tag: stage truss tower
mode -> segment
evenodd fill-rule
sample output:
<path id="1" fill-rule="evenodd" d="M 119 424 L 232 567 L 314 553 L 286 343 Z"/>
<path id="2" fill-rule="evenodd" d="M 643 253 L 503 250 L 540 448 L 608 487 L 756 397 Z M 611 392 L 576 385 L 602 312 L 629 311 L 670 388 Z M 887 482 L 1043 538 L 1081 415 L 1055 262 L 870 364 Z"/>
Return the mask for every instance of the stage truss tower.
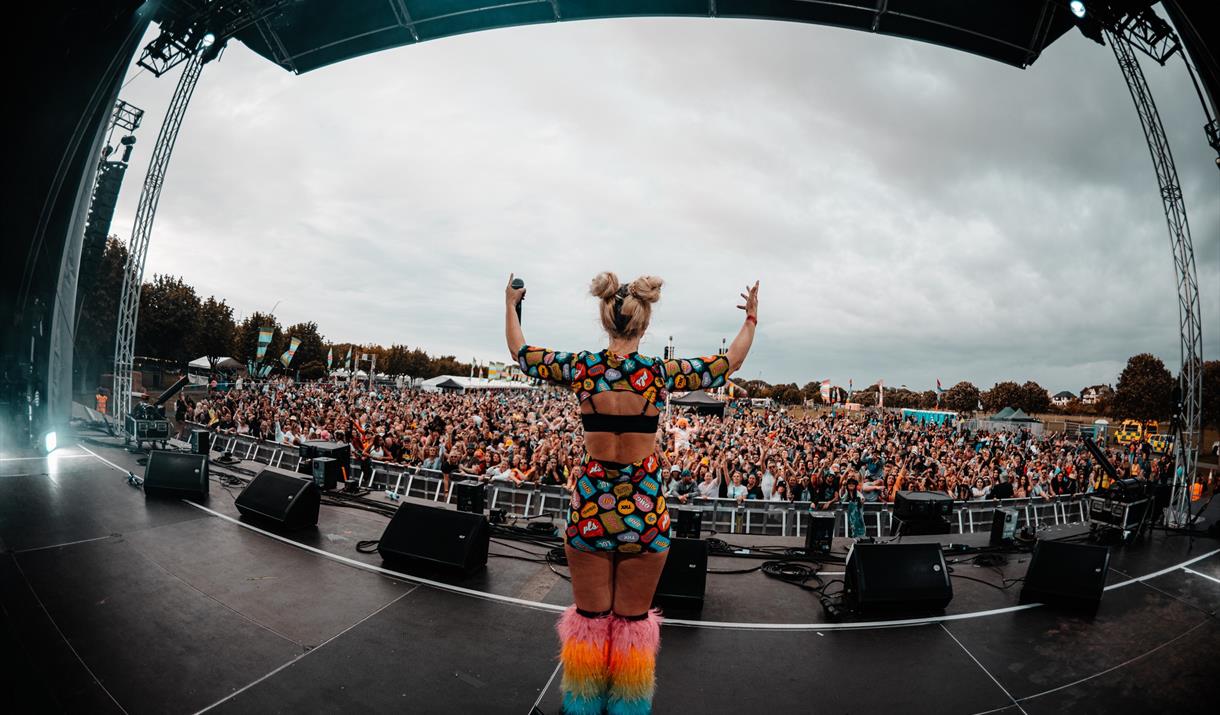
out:
<path id="1" fill-rule="evenodd" d="M 204 61 L 201 53 L 196 52 L 187 59 L 162 125 L 144 181 L 135 217 L 124 274 L 115 341 L 113 388 L 116 418 L 119 430 L 126 430 L 126 417 L 130 409 L 134 353 L 140 298 L 146 257 L 154 219 L 166 172 L 183 118 L 198 81 Z"/>
<path id="2" fill-rule="evenodd" d="M 1202 336 L 1196 265 L 1184 200 L 1175 165 L 1164 128 L 1144 74 L 1124 28 L 1106 28 L 1105 35 L 1125 79 L 1142 126 L 1156 175 L 1169 231 L 1177 282 L 1180 337 L 1180 367 L 1173 424 L 1175 435 L 1174 449 L 1175 465 L 1170 505 L 1166 518 L 1170 524 L 1185 525 L 1189 515 L 1190 487 L 1196 477 L 1198 441 L 1200 433 L 1200 412 L 1202 369 Z"/>

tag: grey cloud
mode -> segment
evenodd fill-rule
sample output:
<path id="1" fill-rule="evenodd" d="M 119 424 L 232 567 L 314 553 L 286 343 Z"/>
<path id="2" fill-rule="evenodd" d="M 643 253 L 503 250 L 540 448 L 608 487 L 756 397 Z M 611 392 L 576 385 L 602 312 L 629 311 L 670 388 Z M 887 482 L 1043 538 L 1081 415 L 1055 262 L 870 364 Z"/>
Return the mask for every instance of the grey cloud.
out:
<path id="1" fill-rule="evenodd" d="M 671 333 L 683 352 L 713 352 L 740 324 L 736 295 L 748 281 L 763 280 L 762 327 L 745 376 L 799 382 L 824 377 L 928 388 L 934 381 L 1036 379 L 1054 390 L 1113 380 L 1127 355 L 1149 350 L 1176 364 L 1177 343 L 1173 272 L 1155 182 L 1134 110 L 1109 50 L 1070 34 L 1025 72 L 933 46 L 827 28 L 748 21 L 661 19 L 572 23 L 482 33 L 384 52 L 294 78 L 237 45 L 206 70 L 184 127 L 159 212 L 148 271 L 177 273 L 249 314 L 282 299 L 281 322 L 315 319 L 329 339 L 407 343 L 468 358 L 502 359 L 501 290 L 509 270 L 527 277 L 526 337 L 561 347 L 591 346 L 603 340 L 586 287 L 598 270 L 661 274 L 668 282 L 645 348 L 658 352 Z M 1198 103 L 1180 67 L 1146 66 L 1177 154 L 1196 241 L 1208 357 L 1220 354 L 1220 181 L 1201 133 Z M 136 156 L 145 162 L 173 79 L 134 81 L 123 97 L 151 110 Z M 115 229 L 129 232 L 138 180 L 128 179 Z"/>

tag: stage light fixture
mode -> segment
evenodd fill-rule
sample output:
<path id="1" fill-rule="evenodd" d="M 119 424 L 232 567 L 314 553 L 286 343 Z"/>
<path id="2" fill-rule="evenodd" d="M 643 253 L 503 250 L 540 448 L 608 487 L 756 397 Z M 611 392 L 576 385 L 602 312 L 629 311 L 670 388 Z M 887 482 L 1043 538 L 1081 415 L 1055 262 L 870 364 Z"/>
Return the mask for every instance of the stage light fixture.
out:
<path id="1" fill-rule="evenodd" d="M 49 454 L 57 448 L 57 435 L 55 431 L 49 431 L 44 436 L 43 440 L 45 452 Z"/>
<path id="2" fill-rule="evenodd" d="M 1080 0 L 1072 0 L 1069 4 L 1069 8 L 1074 15 L 1078 18 L 1083 19 L 1087 12 L 1084 2 Z"/>
<path id="3" fill-rule="evenodd" d="M 210 32 L 204 34 L 201 40 L 201 48 L 206 48 L 210 47 L 215 43 L 216 37 L 214 33 Z M 1083 12 L 1078 14 L 1082 16 Z"/>

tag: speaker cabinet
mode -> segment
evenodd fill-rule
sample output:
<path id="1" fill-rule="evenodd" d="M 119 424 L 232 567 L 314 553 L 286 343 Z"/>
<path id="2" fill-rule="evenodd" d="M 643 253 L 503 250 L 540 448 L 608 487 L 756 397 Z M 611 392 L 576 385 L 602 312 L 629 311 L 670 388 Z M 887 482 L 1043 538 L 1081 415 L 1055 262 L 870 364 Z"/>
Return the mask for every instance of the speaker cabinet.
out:
<path id="1" fill-rule="evenodd" d="M 701 509 L 693 508 L 684 508 L 682 509 L 671 509 L 671 514 L 677 518 L 672 529 L 681 538 L 697 539 L 701 538 L 703 513 Z"/>
<path id="2" fill-rule="evenodd" d="M 1099 605 L 1102 596 L 1109 565 L 1109 548 L 1105 546 L 1049 541 L 1038 541 L 1029 565 L 1021 594 L 1021 602 L 1038 602 L 1053 605 L 1095 610 Z"/>
<path id="3" fill-rule="evenodd" d="M 321 489 L 333 491 L 341 477 L 341 464 L 339 460 L 331 457 L 316 457 L 311 460 L 311 474 L 315 484 Z"/>
<path id="4" fill-rule="evenodd" d="M 236 507 L 243 516 L 265 523 L 283 530 L 294 530 L 316 526 L 320 507 L 320 491 L 312 480 L 269 468 L 262 471 L 251 481 L 236 499 Z"/>
<path id="5" fill-rule="evenodd" d="M 708 560 L 708 543 L 702 539 L 672 538 L 666 561 L 655 592 L 654 604 L 684 610 L 701 611 L 704 603 Z"/>
<path id="6" fill-rule="evenodd" d="M 206 457 L 210 456 L 212 436 L 211 431 L 200 429 L 191 430 L 190 439 L 192 453 L 202 455 Z"/>
<path id="7" fill-rule="evenodd" d="M 332 458 L 338 461 L 341 472 L 350 472 L 351 444 L 330 441 L 312 440 L 306 440 L 299 445 L 299 458 L 304 459 L 313 459 L 319 457 L 325 457 Z"/>
<path id="8" fill-rule="evenodd" d="M 486 484 L 473 480 L 465 480 L 454 485 L 458 510 L 463 512 L 481 514 L 485 513 L 486 499 Z"/>
<path id="9" fill-rule="evenodd" d="M 953 598 L 953 592 L 948 571 L 939 544 L 854 544 L 847 561 L 845 579 L 845 601 L 857 613 L 915 614 L 941 612 Z"/>
<path id="10" fill-rule="evenodd" d="M 835 511 L 813 511 L 805 515 L 806 526 L 805 541 L 805 555 L 825 555 L 830 553 L 837 520 Z"/>
<path id="11" fill-rule="evenodd" d="M 485 566 L 487 561 L 490 530 L 487 520 L 483 515 L 403 502 L 399 507 L 380 538 L 378 550 L 383 560 L 397 566 L 429 565 L 471 573 Z"/>
<path id="12" fill-rule="evenodd" d="M 146 496 L 191 499 L 197 501 L 203 501 L 207 499 L 209 492 L 208 463 L 205 455 L 182 452 L 151 450 L 146 468 L 143 487 Z"/>
<path id="13" fill-rule="evenodd" d="M 993 546 L 1011 545 L 1015 537 L 1018 517 L 1018 510 L 1011 508 L 996 508 L 993 513 L 989 544 Z"/>

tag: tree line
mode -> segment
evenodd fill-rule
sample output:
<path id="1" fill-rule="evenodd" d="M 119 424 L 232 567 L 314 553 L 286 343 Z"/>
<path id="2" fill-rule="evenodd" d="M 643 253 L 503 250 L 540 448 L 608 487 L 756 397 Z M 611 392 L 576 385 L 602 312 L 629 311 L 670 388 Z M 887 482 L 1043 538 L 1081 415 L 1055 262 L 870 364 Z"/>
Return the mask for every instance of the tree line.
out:
<path id="1" fill-rule="evenodd" d="M 942 409 L 960 412 L 995 413 L 1008 406 L 1032 414 L 1054 413 L 1103 416 L 1122 419 L 1165 420 L 1171 417 L 1175 404 L 1177 381 L 1161 360 L 1150 354 L 1142 353 L 1131 357 L 1118 377 L 1116 385 L 1095 385 L 1082 390 L 1097 393 L 1096 401 L 1086 404 L 1079 396 L 1062 406 L 1053 405 L 1046 389 L 1033 380 L 1019 384 L 1010 380 L 997 383 L 987 390 L 981 390 L 971 382 L 961 381 L 943 391 L 938 402 L 935 390 L 915 391 L 902 387 L 885 387 L 884 406 L 895 408 Z M 750 380 L 737 383 L 753 397 L 770 398 L 786 406 L 807 403 L 822 404 L 821 382 L 812 381 L 799 388 L 795 383 L 770 384 L 762 380 Z M 1205 426 L 1220 426 L 1220 360 L 1203 362 L 1203 387 L 1201 421 Z M 879 402 L 880 385 L 874 384 L 851 393 L 850 400 L 865 406 L 874 406 Z M 832 394 L 832 402 L 846 401 L 847 392 L 837 387 L 838 394 Z"/>
<path id="2" fill-rule="evenodd" d="M 135 348 L 136 355 L 156 358 L 183 365 L 203 355 L 214 361 L 227 355 L 244 363 L 256 355 L 260 328 L 269 327 L 275 330 L 263 360 L 279 366 L 279 358 L 294 337 L 302 340 L 288 369 L 306 380 L 327 375 L 327 353 L 333 349 L 333 368 L 342 367 L 350 348 L 354 370 L 361 355 L 375 355 L 377 371 L 426 379 L 444 374 L 469 374 L 472 366 L 451 356 L 432 356 L 421 349 L 398 344 L 388 346 L 328 342 L 312 320 L 283 327 L 273 315 L 256 312 L 238 322 L 232 309 L 223 298 L 200 296 L 195 288 L 177 276 L 157 275 L 142 285 Z M 78 326 L 75 349 L 77 369 L 85 389 L 112 366 L 114 341 L 127 249 L 123 241 L 112 235 L 108 240 L 92 285 L 87 288 Z M 369 363 L 360 363 L 359 367 L 368 370 Z"/>

